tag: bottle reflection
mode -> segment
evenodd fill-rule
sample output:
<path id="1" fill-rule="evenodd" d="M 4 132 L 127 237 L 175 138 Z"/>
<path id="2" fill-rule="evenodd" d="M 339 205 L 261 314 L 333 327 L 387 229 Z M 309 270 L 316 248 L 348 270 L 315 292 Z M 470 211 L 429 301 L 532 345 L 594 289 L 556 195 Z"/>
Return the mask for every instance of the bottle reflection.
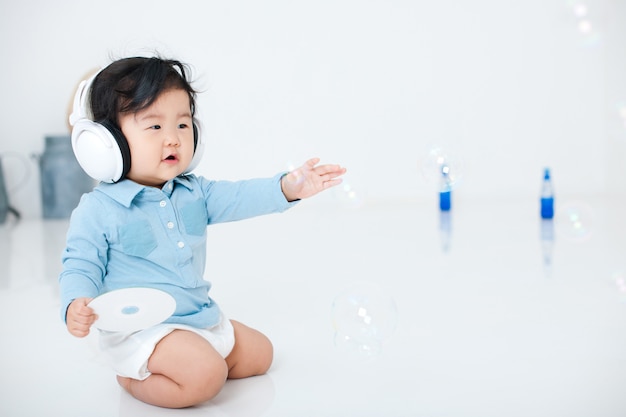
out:
<path id="1" fill-rule="evenodd" d="M 545 218 L 541 220 L 541 247 L 543 262 L 544 271 L 545 271 L 547 275 L 551 274 L 552 267 L 552 263 L 554 244 L 554 224 L 552 219 L 545 219 Z"/>
<path id="2" fill-rule="evenodd" d="M 439 226 L 441 243 L 442 251 L 447 254 L 450 250 L 452 231 L 452 224 L 451 211 L 440 211 Z"/>

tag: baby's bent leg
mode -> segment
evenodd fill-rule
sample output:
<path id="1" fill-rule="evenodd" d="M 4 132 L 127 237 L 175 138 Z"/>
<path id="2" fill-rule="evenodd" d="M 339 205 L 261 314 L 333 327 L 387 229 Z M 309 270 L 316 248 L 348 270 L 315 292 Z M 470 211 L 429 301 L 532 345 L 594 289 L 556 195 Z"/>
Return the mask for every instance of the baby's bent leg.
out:
<path id="1" fill-rule="evenodd" d="M 273 347 L 269 339 L 264 335 L 258 331 L 231 319 L 234 330 L 235 340 L 235 344 L 232 351 L 226 359 L 228 367 L 228 378 L 235 379 L 248 377 L 257 375 L 261 375 L 267 372 L 273 360 Z"/>
<path id="2" fill-rule="evenodd" d="M 152 374 L 146 379 L 142 381 L 118 376 L 119 384 L 136 398 L 144 402 L 158 406 L 170 408 L 180 408 L 192 406 L 206 401 L 216 396 L 222 388 L 228 375 L 228 368 L 226 362 L 210 343 L 200 336 L 192 332 L 181 330 L 175 330 L 159 342 L 148 362 L 148 368 Z"/>

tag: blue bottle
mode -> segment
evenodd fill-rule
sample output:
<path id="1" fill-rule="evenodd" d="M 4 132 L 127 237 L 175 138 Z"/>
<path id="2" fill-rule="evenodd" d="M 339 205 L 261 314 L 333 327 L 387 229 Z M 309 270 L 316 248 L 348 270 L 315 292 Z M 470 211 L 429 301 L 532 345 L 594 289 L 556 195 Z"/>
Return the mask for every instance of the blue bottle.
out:
<path id="1" fill-rule="evenodd" d="M 447 165 L 443 165 L 441 169 L 442 176 L 441 180 L 441 184 L 439 196 L 439 206 L 441 211 L 449 211 L 451 208 L 451 187 L 449 175 L 449 168 Z"/>
<path id="2" fill-rule="evenodd" d="M 543 219 L 552 219 L 554 216 L 554 192 L 550 174 L 549 168 L 545 168 L 544 173 L 544 177 L 541 190 L 541 208 L 540 212 Z"/>

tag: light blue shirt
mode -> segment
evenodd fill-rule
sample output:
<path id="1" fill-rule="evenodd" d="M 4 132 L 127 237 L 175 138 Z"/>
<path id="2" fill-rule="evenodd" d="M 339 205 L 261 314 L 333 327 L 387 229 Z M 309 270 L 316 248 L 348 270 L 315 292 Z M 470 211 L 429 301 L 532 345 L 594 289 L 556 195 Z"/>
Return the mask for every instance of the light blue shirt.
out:
<path id="1" fill-rule="evenodd" d="M 63 269 L 59 277 L 61 296 L 61 313 L 64 320 L 67 308 L 76 297 L 94 297 L 112 290 L 129 287 L 149 287 L 165 291 L 174 297 L 177 303 L 175 313 L 165 322 L 185 324 L 200 328 L 208 327 L 219 322 L 219 307 L 209 296 L 211 284 L 203 278 L 206 261 L 207 225 L 238 220 L 271 213 L 282 212 L 296 203 L 287 201 L 281 189 L 280 180 L 282 173 L 271 178 L 236 181 L 214 181 L 193 175 L 181 176 L 167 182 L 162 189 L 140 185 L 128 179 L 115 184 L 101 183 L 91 192 L 83 196 L 77 208 L 73 211 L 67 236 L 67 245 L 62 257 Z"/>

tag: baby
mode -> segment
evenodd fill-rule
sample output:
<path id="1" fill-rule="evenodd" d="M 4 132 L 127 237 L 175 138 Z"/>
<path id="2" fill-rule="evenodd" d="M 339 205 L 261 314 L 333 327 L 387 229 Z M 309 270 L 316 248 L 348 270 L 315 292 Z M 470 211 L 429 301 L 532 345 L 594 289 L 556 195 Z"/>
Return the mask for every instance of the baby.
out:
<path id="1" fill-rule="evenodd" d="M 162 407 L 181 408 L 205 402 L 218 394 L 228 378 L 242 378 L 266 373 L 272 363 L 273 349 L 270 340 L 258 331 L 225 316 L 209 293 L 211 284 L 203 279 L 206 261 L 206 225 L 284 211 L 303 199 L 339 184 L 346 169 L 334 164 L 319 165 L 319 158 L 312 158 L 295 170 L 268 178 L 237 181 L 215 181 L 189 173 L 199 162 L 204 145 L 199 124 L 195 117 L 195 91 L 190 84 L 187 67 L 179 61 L 159 58 L 132 57 L 115 61 L 78 87 L 70 119 L 74 152 L 84 170 L 100 182 L 92 192 L 84 195 L 71 217 L 60 280 L 62 316 L 70 333 L 77 337 L 86 337 L 97 317 L 88 304 L 94 297 L 112 290 L 130 287 L 146 287 L 165 291 L 176 299 L 176 310 L 172 316 L 159 325 L 131 333 L 99 331 L 99 347 L 117 374 L 119 384 L 139 400 Z"/>

